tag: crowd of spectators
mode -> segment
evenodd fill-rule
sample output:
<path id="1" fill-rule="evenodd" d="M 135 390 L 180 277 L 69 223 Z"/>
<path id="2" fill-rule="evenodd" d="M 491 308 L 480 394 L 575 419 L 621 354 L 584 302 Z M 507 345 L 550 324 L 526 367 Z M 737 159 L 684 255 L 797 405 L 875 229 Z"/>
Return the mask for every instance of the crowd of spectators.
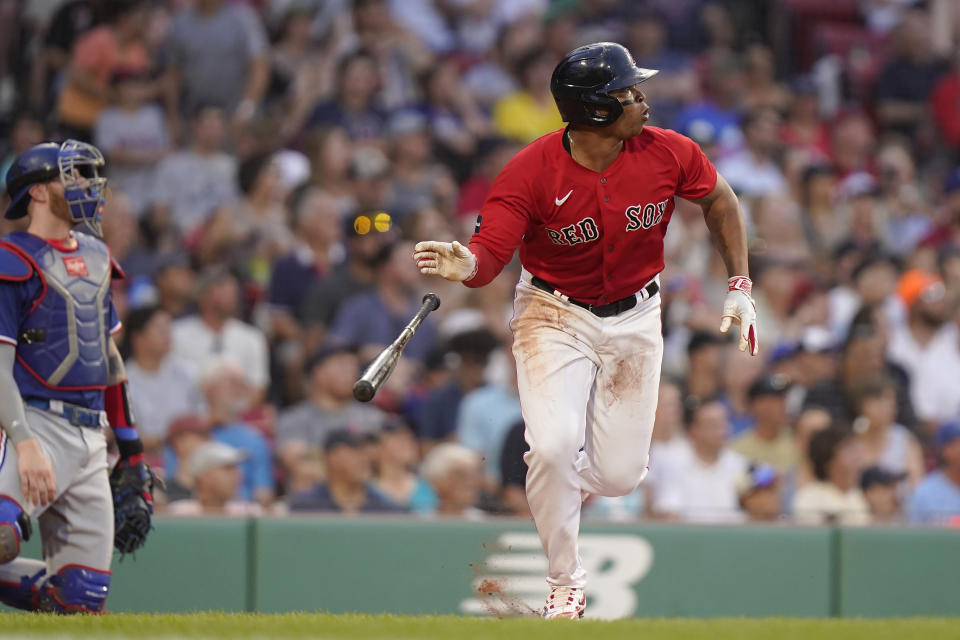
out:
<path id="1" fill-rule="evenodd" d="M 16 154 L 46 139 L 80 138 L 98 144 L 107 158 L 111 190 L 104 213 L 104 236 L 127 275 L 113 286 L 135 410 L 149 459 L 167 480 L 159 507 L 171 514 L 252 515 L 292 511 L 401 512 L 481 518 L 499 514 L 526 515 L 523 429 L 507 328 L 518 264 L 478 291 L 420 275 L 411 260 L 412 243 L 422 239 L 467 241 L 491 181 L 522 145 L 562 125 L 548 89 L 551 70 L 563 54 L 586 41 L 613 40 L 627 45 L 640 65 L 662 71 L 644 86 L 654 126 L 672 127 L 698 142 L 739 195 L 747 221 L 762 356 L 751 360 L 716 331 L 727 276 L 696 206 L 679 201 L 666 237 L 666 267 L 661 276 L 665 357 L 648 477 L 637 491 L 623 498 L 587 498 L 585 516 L 621 520 L 960 523 L 960 5 L 953 0 L 589 0 L 0 0 L 0 177 Z M 398 334 L 429 289 L 444 301 L 410 343 L 393 375 L 371 404 L 356 403 L 350 391 L 363 366 Z"/>

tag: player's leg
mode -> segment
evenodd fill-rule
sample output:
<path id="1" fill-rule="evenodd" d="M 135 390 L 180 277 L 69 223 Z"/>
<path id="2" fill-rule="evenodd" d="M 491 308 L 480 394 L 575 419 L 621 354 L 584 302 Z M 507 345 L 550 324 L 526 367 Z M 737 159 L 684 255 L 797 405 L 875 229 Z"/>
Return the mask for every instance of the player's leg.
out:
<path id="1" fill-rule="evenodd" d="M 587 490 L 598 495 L 615 497 L 630 494 L 646 475 L 651 437 L 656 410 L 663 351 L 663 342 L 660 326 L 660 299 L 655 297 L 640 303 L 631 311 L 612 318 L 603 319 L 605 341 L 597 344 L 597 354 L 602 360 L 591 395 L 584 450 L 587 465 L 580 472 Z"/>
<path id="2" fill-rule="evenodd" d="M 63 613 L 97 613 L 102 611 L 108 594 L 111 574 L 110 569 L 113 541 L 113 514 L 111 493 L 108 480 L 105 437 L 101 430 L 74 427 L 74 434 L 79 438 L 86 464 L 78 473 L 64 493 L 38 519 L 49 577 L 39 598 L 39 609 Z"/>
<path id="3" fill-rule="evenodd" d="M 578 467 L 584 440 L 586 405 L 597 365 L 584 353 L 588 351 L 573 335 L 585 336 L 590 330 L 560 302 L 521 281 L 517 289 L 514 317 L 511 324 L 514 334 L 513 352 L 516 360 L 518 387 L 530 450 L 525 457 L 529 467 L 526 484 L 527 499 L 548 560 L 548 583 L 558 586 L 584 587 L 585 575 L 580 563 L 577 542 L 580 521 L 581 489 Z"/>

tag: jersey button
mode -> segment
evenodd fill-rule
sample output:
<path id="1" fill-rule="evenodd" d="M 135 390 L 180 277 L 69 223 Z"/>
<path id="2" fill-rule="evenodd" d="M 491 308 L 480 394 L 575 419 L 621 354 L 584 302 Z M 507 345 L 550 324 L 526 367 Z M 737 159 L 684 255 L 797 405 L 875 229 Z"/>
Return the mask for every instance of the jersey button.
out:
<path id="1" fill-rule="evenodd" d="M 601 178 L 600 182 L 603 184 L 605 184 L 607 181 L 607 179 L 605 178 Z"/>
<path id="2" fill-rule="evenodd" d="M 604 196 L 604 202 L 608 202 L 610 201 L 610 197 L 608 196 Z"/>
<path id="3" fill-rule="evenodd" d="M 615 246 L 611 244 L 612 245 L 608 245 L 607 250 L 609 252 L 613 252 L 615 248 Z"/>

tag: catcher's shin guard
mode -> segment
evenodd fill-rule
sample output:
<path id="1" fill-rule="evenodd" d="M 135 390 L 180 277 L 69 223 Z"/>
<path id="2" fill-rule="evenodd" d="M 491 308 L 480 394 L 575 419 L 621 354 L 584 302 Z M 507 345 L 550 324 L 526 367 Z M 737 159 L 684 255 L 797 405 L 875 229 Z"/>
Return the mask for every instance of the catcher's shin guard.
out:
<path id="1" fill-rule="evenodd" d="M 111 575 L 110 571 L 102 571 L 78 565 L 66 565 L 55 575 L 50 578 L 37 596 L 35 610 L 65 614 L 72 613 L 102 613 L 109 589 Z"/>
<path id="2" fill-rule="evenodd" d="M 40 560 L 21 558 L 0 567 L 0 603 L 15 608 L 30 611 L 35 609 L 38 596 L 40 592 L 38 585 L 42 585 L 46 572 L 46 565 Z"/>

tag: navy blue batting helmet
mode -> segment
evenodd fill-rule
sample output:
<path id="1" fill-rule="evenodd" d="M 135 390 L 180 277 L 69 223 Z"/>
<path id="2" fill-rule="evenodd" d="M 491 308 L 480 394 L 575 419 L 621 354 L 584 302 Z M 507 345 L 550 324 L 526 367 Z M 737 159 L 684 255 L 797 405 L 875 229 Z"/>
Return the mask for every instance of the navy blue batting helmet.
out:
<path id="1" fill-rule="evenodd" d="M 61 144 L 49 142 L 37 145 L 19 155 L 8 169 L 6 176 L 6 188 L 11 201 L 5 213 L 5 217 L 9 219 L 21 218 L 27 214 L 27 208 L 30 200 L 29 191 L 34 184 L 44 183 L 60 177 L 58 158 Z"/>
<path id="2" fill-rule="evenodd" d="M 609 42 L 599 42 L 580 47 L 567 54 L 556 67 L 551 78 L 551 91 L 563 120 L 570 123 L 606 127 L 615 122 L 623 112 L 623 105 L 608 92 L 630 87 L 642 83 L 659 71 L 638 67 L 627 49 L 620 44 Z"/>

